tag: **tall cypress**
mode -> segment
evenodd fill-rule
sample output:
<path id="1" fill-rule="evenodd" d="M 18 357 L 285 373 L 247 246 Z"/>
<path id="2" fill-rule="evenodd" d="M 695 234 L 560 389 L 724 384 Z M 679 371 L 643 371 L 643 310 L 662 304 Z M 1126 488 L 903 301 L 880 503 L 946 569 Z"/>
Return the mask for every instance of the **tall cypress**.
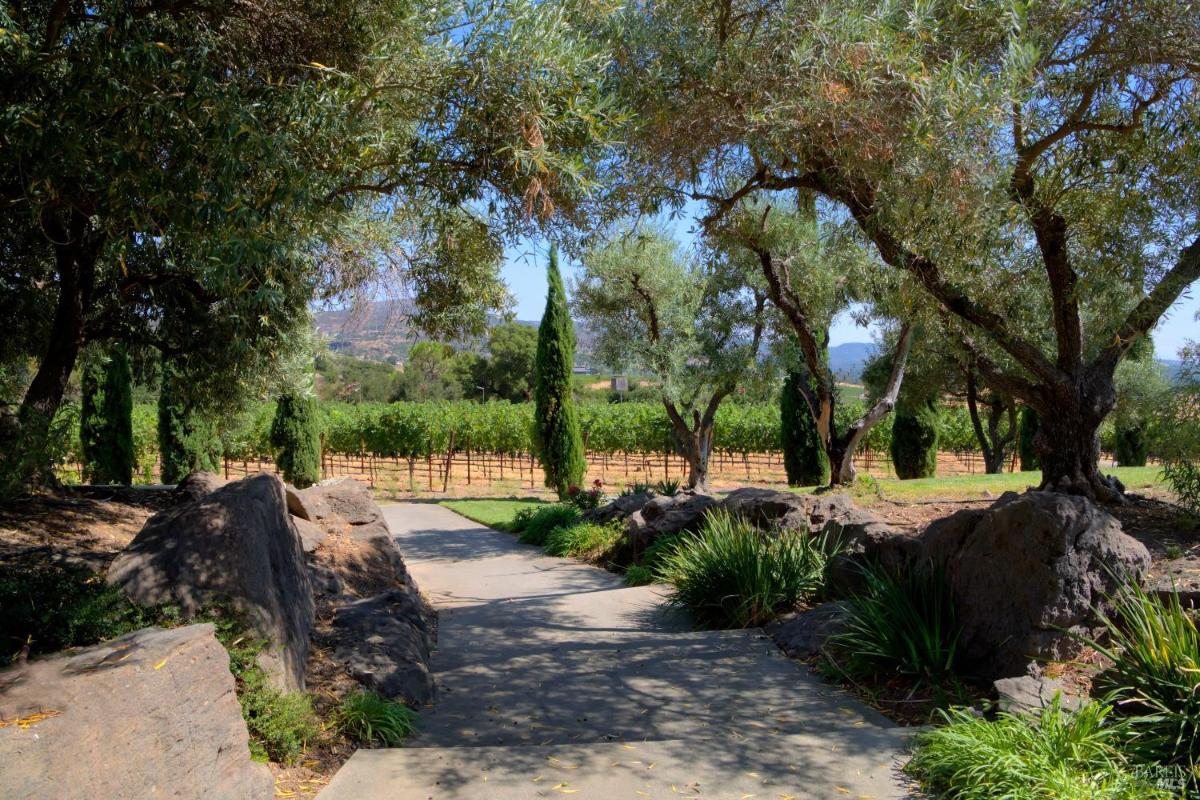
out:
<path id="1" fill-rule="evenodd" d="M 784 464 L 789 486 L 825 486 L 831 477 L 828 457 L 818 435 L 816 424 L 806 400 L 800 390 L 800 384 L 804 377 L 803 372 L 790 372 L 786 378 L 780 395 L 781 431 Z"/>
<path id="2" fill-rule="evenodd" d="M 546 486 L 556 491 L 560 498 L 566 497 L 571 487 L 579 486 L 586 471 L 584 451 L 572 389 L 572 369 L 574 361 L 575 335 L 558 263 L 557 246 L 552 246 L 549 253 L 547 302 L 539 328 L 535 377 L 535 399 L 534 446 L 544 469 Z"/>
<path id="3" fill-rule="evenodd" d="M 124 348 L 117 344 L 106 353 L 93 350 L 83 361 L 80 431 L 84 479 L 91 483 L 131 485 L 135 459 L 132 426 L 132 371 Z"/>
<path id="4" fill-rule="evenodd" d="M 899 479 L 906 479 L 932 477 L 936 475 L 938 442 L 937 411 L 932 403 L 921 403 L 914 408 L 903 404 L 896 408 L 893 418 L 890 451 L 894 468 Z"/>
<path id="5" fill-rule="evenodd" d="M 1036 411 L 1028 406 L 1023 406 L 1020 412 L 1018 426 L 1018 451 L 1021 471 L 1031 471 L 1040 469 L 1040 461 L 1034 439 L 1040 427 L 1040 420 Z"/>
<path id="6" fill-rule="evenodd" d="M 319 411 L 315 397 L 284 392 L 278 401 L 270 432 L 270 443 L 274 451 L 276 465 L 286 481 L 299 488 L 305 488 L 319 482 L 321 475 L 320 427 Z"/>
<path id="7" fill-rule="evenodd" d="M 161 465 L 161 482 L 170 484 L 178 482 L 192 472 L 198 470 L 217 472 L 222 446 L 214 425 L 190 400 L 186 378 L 177 367 L 164 357 L 158 407 L 158 436 Z"/>

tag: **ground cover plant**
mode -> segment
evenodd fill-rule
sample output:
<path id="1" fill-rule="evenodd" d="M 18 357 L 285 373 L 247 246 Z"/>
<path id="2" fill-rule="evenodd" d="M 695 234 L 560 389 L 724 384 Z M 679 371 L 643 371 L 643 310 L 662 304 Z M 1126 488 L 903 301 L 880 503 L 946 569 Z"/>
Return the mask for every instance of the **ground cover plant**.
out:
<path id="1" fill-rule="evenodd" d="M 572 557 L 595 562 L 601 561 L 617 547 L 623 537 L 623 527 L 620 523 L 602 524 L 587 522 L 581 522 L 574 524 L 561 525 L 552 529 L 547 535 L 543 547 L 548 555 L 563 557 Z"/>
<path id="2" fill-rule="evenodd" d="M 631 586 L 643 585 L 664 581 L 662 571 L 667 558 L 672 554 L 686 534 L 682 533 L 661 535 L 645 549 L 638 562 L 628 566 L 625 573 L 626 581 Z"/>
<path id="3" fill-rule="evenodd" d="M 861 569 L 863 588 L 842 601 L 846 614 L 845 626 L 826 644 L 824 658 L 825 668 L 831 675 L 854 682 L 887 680 L 898 677 L 941 696 L 945 692 L 960 693 L 957 676 L 959 628 L 949 589 L 940 570 L 912 571 L 902 575 L 871 564 Z"/>
<path id="4" fill-rule="evenodd" d="M 575 506 L 567 504 L 547 504 L 527 514 L 518 514 L 509 525 L 510 532 L 516 533 L 521 542 L 541 547 L 545 546 L 548 538 L 553 530 L 562 526 L 570 526 L 579 523 L 583 515 Z"/>
<path id="5" fill-rule="evenodd" d="M 744 519 L 720 510 L 707 515 L 703 525 L 697 533 L 685 535 L 664 559 L 660 572 L 663 579 L 675 586 L 669 602 L 689 610 L 699 624 L 710 627 L 748 627 L 762 624 L 778 614 L 815 596 L 822 586 L 829 552 L 824 541 L 805 532 L 789 530 L 761 531 Z"/>
<path id="6" fill-rule="evenodd" d="M 51 653 L 67 648 L 92 645 L 151 625 L 175 624 L 179 620 L 178 609 L 170 606 L 146 609 L 131 603 L 120 590 L 107 584 L 102 576 L 80 566 L 48 563 L 12 563 L 0 565 L 0 667 L 7 665 L 23 653 L 27 656 Z"/>
<path id="7" fill-rule="evenodd" d="M 999 797 L 1014 800 L 1166 800 L 1177 796 L 1138 777 L 1129 758 L 1121 753 L 1121 728 L 1110 719 L 1110 708 L 1094 702 L 1073 713 L 1064 712 L 1056 701 L 1032 719 L 1002 712 L 993 722 L 966 708 L 944 712 L 943 725 L 917 735 L 915 754 L 905 769 L 936 797 L 946 800 L 994 800 Z"/>
<path id="8" fill-rule="evenodd" d="M 415 712 L 403 704 L 369 691 L 357 690 L 349 693 L 340 700 L 333 712 L 333 719 L 338 729 L 350 739 L 363 744 L 380 744 L 385 747 L 398 747 L 415 729 L 417 716 Z"/>

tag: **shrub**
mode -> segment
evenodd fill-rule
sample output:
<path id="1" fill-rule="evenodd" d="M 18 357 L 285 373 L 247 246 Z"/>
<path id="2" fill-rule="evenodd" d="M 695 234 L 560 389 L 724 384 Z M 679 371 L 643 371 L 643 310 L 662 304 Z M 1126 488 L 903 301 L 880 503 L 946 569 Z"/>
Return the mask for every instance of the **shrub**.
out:
<path id="1" fill-rule="evenodd" d="M 626 584 L 630 586 L 640 586 L 652 584 L 656 581 L 655 573 L 651 568 L 644 564 L 633 564 L 628 567 L 624 573 Z"/>
<path id="2" fill-rule="evenodd" d="M 678 493 L 681 487 L 681 483 L 678 479 L 661 479 L 653 485 L 653 489 L 658 493 L 665 496 L 673 497 Z"/>
<path id="3" fill-rule="evenodd" d="M 592 510 L 598 507 L 604 498 L 602 481 L 596 478 L 591 489 L 585 490 L 577 486 L 569 487 L 566 498 L 569 503 L 582 511 Z"/>
<path id="4" fill-rule="evenodd" d="M 812 597 L 821 588 L 827 556 L 823 541 L 812 537 L 808 533 L 785 530 L 762 532 L 745 520 L 722 511 L 709 514 L 699 533 L 684 535 L 671 552 L 665 555 L 659 575 L 675 586 L 671 602 L 690 610 L 700 624 L 715 627 L 750 627 L 768 621 L 778 613 Z"/>
<path id="5" fill-rule="evenodd" d="M 1200 462 L 1184 459 L 1176 459 L 1163 462 L 1163 477 L 1175 494 L 1180 505 L 1192 515 L 1200 516 Z"/>
<path id="6" fill-rule="evenodd" d="M 552 504 L 538 508 L 525 520 L 518 537 L 521 542 L 538 546 L 544 546 L 550 533 L 557 527 L 575 525 L 581 521 L 581 512 L 576 507 L 565 504 Z"/>
<path id="7" fill-rule="evenodd" d="M 994 721 L 983 719 L 970 710 L 960 709 L 944 712 L 945 725 L 918 735 L 914 755 L 905 769 L 938 797 L 948 800 L 1117 800 L 1165 800 L 1173 795 L 1153 787 L 1129 774 L 1126 760 L 1117 749 L 1119 728 L 1107 723 L 1108 708 L 1101 704 L 1089 704 L 1074 713 L 1063 712 L 1056 701 L 1031 720 L 1016 715 L 1002 714 Z"/>
<path id="8" fill-rule="evenodd" d="M 386 747 L 398 747 L 415 730 L 416 712 L 399 702 L 388 699 L 374 692 L 358 690 L 347 694 L 338 704 L 333 715 L 335 723 L 340 731 L 349 738 L 362 744 L 379 743 Z"/>
<path id="9" fill-rule="evenodd" d="M 611 552 L 623 537 L 623 530 L 620 524 L 603 525 L 585 522 L 579 524 L 559 526 L 550 531 L 545 540 L 544 547 L 546 553 L 553 556 L 582 558 L 588 560 L 599 560 L 607 553 Z"/>
<path id="10" fill-rule="evenodd" d="M 935 475 L 937 466 L 938 430 L 936 410 L 931 405 L 922 404 L 915 411 L 903 408 L 897 410 L 893 419 L 890 451 L 895 471 L 900 480 L 931 477 Z"/>
<path id="11" fill-rule="evenodd" d="M 165 483 L 176 483 L 195 470 L 217 471 L 221 453 L 221 443 L 212 420 L 190 402 L 187 378 L 164 356 L 158 408 L 158 437 L 161 466 L 161 480 Z"/>
<path id="12" fill-rule="evenodd" d="M 315 397 L 289 394 L 282 394 L 279 399 L 270 432 L 270 443 L 274 452 L 275 463 L 286 481 L 299 488 L 305 488 L 318 482 L 321 477 L 321 425 L 320 414 Z"/>
<path id="13" fill-rule="evenodd" d="M 179 612 L 170 606 L 145 609 L 130 602 L 117 588 L 109 586 L 102 576 L 81 567 L 50 564 L 7 564 L 0 567 L 0 666 L 9 664 L 28 641 L 31 654 L 49 653 L 70 647 L 91 645 L 145 627 L 173 619 Z"/>
<path id="14" fill-rule="evenodd" d="M 1152 598 L 1136 585 L 1129 585 L 1112 599 L 1114 615 L 1104 617 L 1108 641 L 1106 645 L 1088 643 L 1113 661 L 1112 666 L 1096 677 L 1095 687 L 1125 720 L 1128 737 L 1125 748 L 1143 761 L 1182 766 L 1189 772 L 1200 762 L 1200 638 L 1195 621 L 1183 607 L 1176 592 L 1166 602 Z"/>
<path id="15" fill-rule="evenodd" d="M 135 459 L 132 422 L 132 371 L 123 347 L 115 346 L 103 355 L 93 349 L 83 360 L 81 381 L 82 397 L 80 420 L 81 463 L 85 481 L 96 483 L 131 484 Z"/>
<path id="16" fill-rule="evenodd" d="M 1040 427 L 1040 420 L 1036 411 L 1028 406 L 1023 406 L 1019 414 L 1018 433 L 1018 452 L 1021 471 L 1031 471 L 1040 469 L 1040 461 L 1034 439 Z"/>
<path id="17" fill-rule="evenodd" d="M 539 509 L 538 507 L 526 507 L 518 510 L 510 521 L 496 526 L 499 529 L 518 534 L 523 532 L 528 523 Z"/>
<path id="18" fill-rule="evenodd" d="M 1114 455 L 1117 463 L 1121 466 L 1146 466 L 1149 446 L 1146 422 L 1115 426 Z"/>
<path id="19" fill-rule="evenodd" d="M 827 454 L 818 434 L 816 424 L 808 404 L 800 390 L 803 374 L 789 373 L 786 378 L 780 395 L 781 435 L 784 464 L 789 486 L 819 486 L 828 483 L 830 476 L 830 467 Z"/>
<path id="20" fill-rule="evenodd" d="M 844 628 L 827 642 L 826 660 L 833 673 L 856 679 L 900 674 L 937 687 L 954 680 L 960 630 L 948 587 L 940 570 L 912 571 L 900 577 L 876 565 L 862 569 L 866 588 L 844 601 L 848 619 Z"/>

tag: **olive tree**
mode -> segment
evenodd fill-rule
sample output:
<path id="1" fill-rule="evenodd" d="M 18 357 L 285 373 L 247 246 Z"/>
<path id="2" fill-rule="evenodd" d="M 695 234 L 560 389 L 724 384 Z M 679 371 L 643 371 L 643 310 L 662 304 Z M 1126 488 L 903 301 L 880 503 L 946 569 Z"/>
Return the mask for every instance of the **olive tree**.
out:
<path id="1" fill-rule="evenodd" d="M 1037 438 L 1043 488 L 1117 500 L 1119 493 L 1098 471 L 1098 428 L 1115 403 L 1113 371 L 1128 351 L 1200 275 L 1200 229 L 1194 201 L 1200 188 L 1200 160 L 1194 155 L 1200 54 L 1200 15 L 1194 5 L 1170 0 L 1037 0 L 1019 4 L 994 0 L 970 4 L 880 0 L 787 0 L 777 3 L 671 1 L 630 6 L 610 24 L 620 30 L 617 59 L 628 101 L 642 110 L 628 134 L 630 162 L 620 170 L 629 185 L 645 187 L 651 205 L 697 199 L 709 204 L 708 220 L 717 220 L 760 192 L 804 189 L 835 203 L 852 218 L 886 264 L 911 277 L 935 306 L 953 319 L 984 383 L 1038 411 L 1042 423 Z"/>
<path id="2" fill-rule="evenodd" d="M 736 390 L 739 380 L 759 366 L 759 351 L 766 326 L 766 291 L 744 281 L 744 266 L 737 263 L 737 254 L 710 247 L 688 255 L 665 230 L 646 225 L 625 228 L 588 250 L 582 258 L 582 272 L 573 290 L 576 314 L 596 335 L 594 353 L 613 369 L 632 367 L 655 374 L 677 450 L 688 462 L 687 488 L 707 489 L 716 414 L 721 403 Z"/>
<path id="3" fill-rule="evenodd" d="M 912 325 L 900 323 L 885 380 L 863 414 L 839 431 L 835 409 L 842 396 L 828 358 L 830 327 L 835 316 L 848 310 L 853 301 L 870 301 L 886 317 L 889 304 L 898 308 L 896 287 L 870 278 L 871 265 L 856 242 L 823 235 L 813 197 L 805 192 L 796 203 L 742 202 L 711 227 L 713 236 L 728 246 L 745 251 L 751 258 L 743 267 L 746 280 L 759 281 L 793 337 L 805 370 L 795 375 L 795 388 L 803 395 L 830 467 L 830 485 L 849 485 L 856 478 L 855 453 L 868 432 L 894 408 L 904 379 L 912 336 Z"/>

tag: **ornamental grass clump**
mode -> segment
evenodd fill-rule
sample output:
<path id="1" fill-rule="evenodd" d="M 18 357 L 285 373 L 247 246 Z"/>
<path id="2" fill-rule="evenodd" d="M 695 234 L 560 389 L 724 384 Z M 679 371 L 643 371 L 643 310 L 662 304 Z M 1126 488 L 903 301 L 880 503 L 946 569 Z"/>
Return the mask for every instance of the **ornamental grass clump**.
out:
<path id="1" fill-rule="evenodd" d="M 1113 613 L 1103 617 L 1107 635 L 1105 644 L 1089 640 L 1091 646 L 1112 661 L 1112 666 L 1096 677 L 1094 687 L 1121 717 L 1126 735 L 1125 750 L 1143 762 L 1176 767 L 1191 775 L 1192 789 L 1199 788 L 1196 773 L 1200 760 L 1200 638 L 1194 618 L 1183 607 L 1177 591 L 1162 599 L 1149 596 L 1137 584 L 1129 584 L 1112 598 Z"/>
<path id="2" fill-rule="evenodd" d="M 792 530 L 761 531 L 743 518 L 719 510 L 709 514 L 699 532 L 682 536 L 672 551 L 664 556 L 658 575 L 675 586 L 670 602 L 689 610 L 699 624 L 709 627 L 738 628 L 759 625 L 813 597 L 822 588 L 825 566 L 829 556 L 823 538 Z"/>
<path id="3" fill-rule="evenodd" d="M 399 747 L 415 730 L 417 713 L 401 703 L 382 696 L 377 693 L 363 690 L 356 690 L 346 695 L 338 704 L 333 714 L 334 721 L 341 733 L 351 739 L 362 744 L 379 744 L 385 747 Z"/>
<path id="4" fill-rule="evenodd" d="M 553 556 L 581 558 L 587 560 L 601 560 L 618 545 L 623 534 L 621 526 L 612 524 L 604 525 L 586 522 L 581 522 L 576 524 L 557 527 L 550 531 L 545 540 L 544 549 L 547 554 Z"/>
<path id="5" fill-rule="evenodd" d="M 958 647 L 960 629 L 949 589 L 941 570 L 912 570 L 901 576 L 874 564 L 861 569 L 865 587 L 845 601 L 846 621 L 843 629 L 830 638 L 825 649 L 825 665 L 832 674 L 856 681 L 901 676 L 935 687 L 956 683 L 956 669 L 960 654 Z"/>
<path id="6" fill-rule="evenodd" d="M 942 712 L 944 725 L 917 735 L 915 753 L 905 769 L 933 795 L 944 800 L 1163 800 L 1177 796 L 1139 777 L 1136 766 L 1121 752 L 1122 726 L 1112 724 L 1109 707 L 1098 703 L 1089 704 L 1072 713 L 1062 710 L 1057 699 L 1032 719 L 1002 712 L 993 722 L 966 708 Z"/>

